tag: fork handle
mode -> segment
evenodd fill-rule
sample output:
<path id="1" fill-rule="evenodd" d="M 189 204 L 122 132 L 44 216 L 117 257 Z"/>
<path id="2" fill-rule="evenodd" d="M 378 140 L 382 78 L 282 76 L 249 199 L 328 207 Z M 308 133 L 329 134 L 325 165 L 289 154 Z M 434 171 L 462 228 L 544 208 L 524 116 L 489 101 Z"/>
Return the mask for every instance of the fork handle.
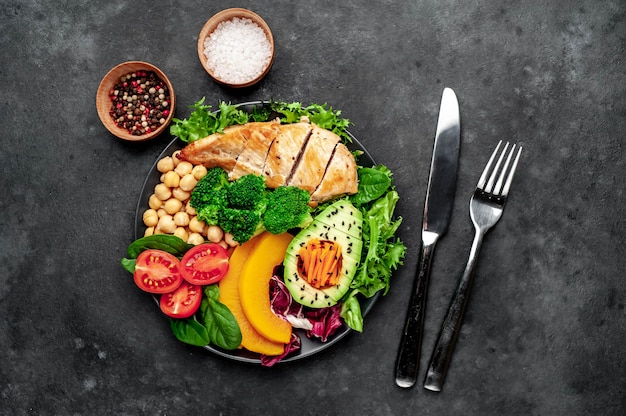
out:
<path id="1" fill-rule="evenodd" d="M 424 383 L 424 388 L 433 391 L 438 392 L 442 390 L 450 362 L 461 327 L 473 280 L 473 273 L 475 268 L 477 257 L 484 235 L 481 231 L 476 231 L 468 261 L 462 276 L 459 281 L 458 285 L 450 304 L 446 315 L 441 327 L 437 341 L 431 357 L 429 366 Z"/>
<path id="2" fill-rule="evenodd" d="M 422 234 L 422 243 L 420 253 L 420 262 L 415 277 L 410 299 L 403 332 L 398 353 L 396 365 L 396 384 L 401 387 L 406 388 L 412 387 L 417 380 L 423 329 L 427 290 L 434 249 L 439 235 L 431 232 L 424 231 Z"/>

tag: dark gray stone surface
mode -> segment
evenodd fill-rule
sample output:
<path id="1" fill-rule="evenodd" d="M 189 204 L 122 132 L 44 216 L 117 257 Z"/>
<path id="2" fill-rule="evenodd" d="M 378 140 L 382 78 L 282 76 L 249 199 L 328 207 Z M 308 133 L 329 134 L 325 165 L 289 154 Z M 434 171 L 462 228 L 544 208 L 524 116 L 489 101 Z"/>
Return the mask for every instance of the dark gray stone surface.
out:
<path id="1" fill-rule="evenodd" d="M 0 415 L 247 415 L 622 415 L 626 409 L 625 319 L 624 132 L 626 128 L 626 4 L 622 1 L 526 1 L 496 0 L 440 1 L 183 1 L 49 2 L 1 0 L 0 5 L 0 131 L 2 135 L 0 158 Z M 95 94 L 99 81 L 111 67 L 126 60 L 146 60 L 162 68 L 173 81 L 178 100 L 177 117 L 187 117 L 189 105 L 205 95 L 209 104 L 266 99 L 330 104 L 354 122 L 352 130 L 379 162 L 392 168 L 401 197 L 397 212 L 405 218 L 400 234 L 410 250 L 404 266 L 395 274 L 392 289 L 366 318 L 364 334 L 353 334 L 319 355 L 269 369 L 233 362 L 176 341 L 151 299 L 138 291 L 118 262 L 132 238 L 136 202 L 146 173 L 171 137 L 167 134 L 149 143 L 130 144 L 117 140 L 102 127 L 95 110 Z M 525 147 L 505 216 L 484 242 L 469 308 L 444 392 L 435 394 L 418 387 L 407 391 L 394 386 L 393 367 L 419 248 L 419 231 L 440 95 L 444 86 L 455 88 L 462 112 L 462 146 L 457 196 L 449 234 L 438 244 L 429 294 L 420 381 L 455 282 L 465 264 L 473 234 L 468 214 L 468 200 L 488 154 L 499 139 L 516 141 Z M 277 58 L 267 78 L 251 90 L 227 90 L 210 80 L 197 60 L 196 39 L 203 24 L 215 11 L 234 6 L 249 7 L 262 15 L 273 29 Z"/>

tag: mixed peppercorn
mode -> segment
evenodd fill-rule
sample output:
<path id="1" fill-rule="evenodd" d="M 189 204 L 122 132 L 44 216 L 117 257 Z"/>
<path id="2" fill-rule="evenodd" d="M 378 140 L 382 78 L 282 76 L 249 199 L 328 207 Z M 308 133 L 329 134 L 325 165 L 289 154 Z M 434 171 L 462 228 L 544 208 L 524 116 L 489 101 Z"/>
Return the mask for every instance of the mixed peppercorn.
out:
<path id="1" fill-rule="evenodd" d="M 158 77 L 154 71 L 136 71 L 121 77 L 119 81 L 110 92 L 111 104 L 110 114 L 116 124 L 130 133 L 137 136 L 152 132 L 164 124 L 170 112 L 169 106 L 170 102 L 170 93 L 166 83 Z"/>

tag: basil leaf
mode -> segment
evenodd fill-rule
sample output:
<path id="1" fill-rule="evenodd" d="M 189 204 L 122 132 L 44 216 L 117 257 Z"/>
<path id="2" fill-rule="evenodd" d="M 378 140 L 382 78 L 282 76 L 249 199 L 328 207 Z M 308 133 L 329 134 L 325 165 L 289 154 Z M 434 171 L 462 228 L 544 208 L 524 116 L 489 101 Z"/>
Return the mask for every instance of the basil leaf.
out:
<path id="1" fill-rule="evenodd" d="M 184 343 L 200 347 L 208 345 L 211 342 L 208 334 L 207 328 L 194 319 L 193 318 L 183 319 L 174 319 L 170 318 L 170 324 L 172 331 L 178 340 Z"/>
<path id="2" fill-rule="evenodd" d="M 351 197 L 351 201 L 357 205 L 362 205 L 380 198 L 392 184 L 391 171 L 382 165 L 379 165 L 375 167 L 362 167 L 357 170 L 359 179 L 358 188 L 358 192 Z"/>
<path id="3" fill-rule="evenodd" d="M 204 292 L 207 298 L 211 299 L 215 301 L 218 301 L 219 297 L 219 286 L 214 284 L 210 285 L 209 285 L 204 288 Z"/>
<path id="4" fill-rule="evenodd" d="M 131 243 L 127 249 L 128 258 L 136 259 L 140 253 L 148 249 L 157 249 L 162 250 L 179 257 L 185 254 L 193 245 L 187 243 L 178 237 L 173 235 L 161 234 L 157 234 L 140 238 Z"/>
<path id="5" fill-rule="evenodd" d="M 202 319 L 207 329 L 209 337 L 214 345 L 227 350 L 233 350 L 240 346 L 242 338 L 241 332 L 235 317 L 227 306 L 217 300 L 219 296 L 219 290 L 217 285 L 210 285 L 205 288 L 206 297 L 202 301 L 200 308 Z"/>
<path id="6" fill-rule="evenodd" d="M 136 264 L 136 259 L 132 259 L 124 258 L 121 261 L 121 263 L 125 270 L 126 270 L 131 273 L 134 273 Z"/>

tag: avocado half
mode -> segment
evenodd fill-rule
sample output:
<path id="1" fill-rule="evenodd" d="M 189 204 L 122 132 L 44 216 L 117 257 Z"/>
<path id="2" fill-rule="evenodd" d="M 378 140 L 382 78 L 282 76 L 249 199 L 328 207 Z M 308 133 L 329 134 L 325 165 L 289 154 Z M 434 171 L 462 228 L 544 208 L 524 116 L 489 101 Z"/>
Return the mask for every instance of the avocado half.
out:
<path id="1" fill-rule="evenodd" d="M 362 239 L 362 214 L 348 199 L 342 199 L 330 205 L 321 212 L 308 227 L 299 232 L 294 238 L 287 249 L 284 261 L 284 282 L 295 301 L 305 306 L 313 308 L 321 308 L 333 306 L 342 298 L 349 289 L 359 263 L 363 244 Z M 316 239 L 320 241 L 326 240 L 334 242 L 340 246 L 342 259 L 338 284 L 319 288 L 312 287 L 298 271 L 299 253 L 300 249 Z"/>

